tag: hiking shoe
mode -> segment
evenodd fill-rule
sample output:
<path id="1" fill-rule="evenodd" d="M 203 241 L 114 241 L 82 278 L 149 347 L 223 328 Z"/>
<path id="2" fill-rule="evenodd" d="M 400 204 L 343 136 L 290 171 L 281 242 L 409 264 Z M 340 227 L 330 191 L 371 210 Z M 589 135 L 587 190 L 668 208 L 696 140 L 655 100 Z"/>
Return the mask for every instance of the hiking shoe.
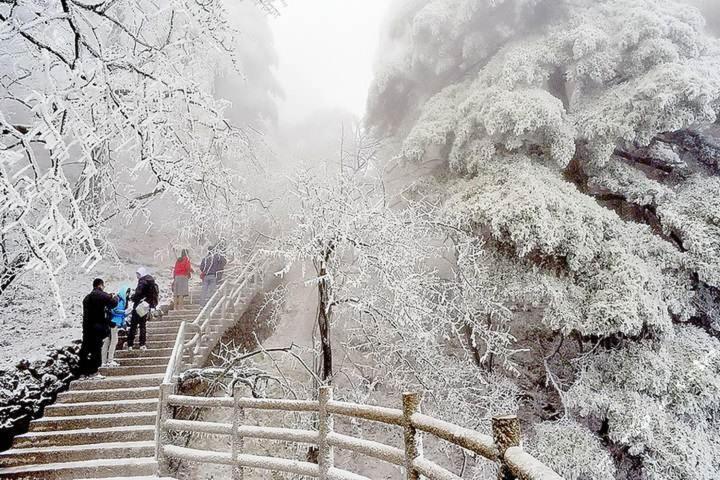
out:
<path id="1" fill-rule="evenodd" d="M 133 351 L 134 349 L 134 347 L 132 346 L 128 346 L 128 351 Z"/>
<path id="2" fill-rule="evenodd" d="M 113 368 L 115 367 L 119 367 L 120 365 L 119 363 L 115 361 L 112 361 L 107 364 L 107 367 Z"/>
<path id="3" fill-rule="evenodd" d="M 147 350 L 147 347 L 144 345 L 140 347 L 140 350 L 144 351 Z"/>

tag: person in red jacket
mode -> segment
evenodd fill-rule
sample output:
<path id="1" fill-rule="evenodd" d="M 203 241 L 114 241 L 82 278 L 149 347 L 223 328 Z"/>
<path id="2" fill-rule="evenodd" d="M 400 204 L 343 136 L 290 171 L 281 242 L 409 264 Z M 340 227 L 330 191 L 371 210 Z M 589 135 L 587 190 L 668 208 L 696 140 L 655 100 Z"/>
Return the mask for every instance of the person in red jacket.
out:
<path id="1" fill-rule="evenodd" d="M 191 264 L 187 250 L 183 249 L 180 256 L 176 262 L 173 273 L 173 287 L 174 303 L 176 307 L 180 307 L 184 304 L 185 297 L 189 296 L 189 281 L 194 271 Z"/>

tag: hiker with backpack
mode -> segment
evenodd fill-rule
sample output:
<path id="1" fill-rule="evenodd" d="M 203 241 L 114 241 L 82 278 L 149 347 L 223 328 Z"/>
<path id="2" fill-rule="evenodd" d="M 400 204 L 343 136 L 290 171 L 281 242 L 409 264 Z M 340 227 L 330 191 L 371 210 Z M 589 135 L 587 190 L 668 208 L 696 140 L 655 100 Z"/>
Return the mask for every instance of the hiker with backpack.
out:
<path id="1" fill-rule="evenodd" d="M 124 328 L 128 314 L 128 301 L 131 291 L 130 287 L 122 286 L 117 295 L 118 302 L 116 307 L 108 312 L 110 321 L 110 335 L 104 339 L 102 349 L 102 358 L 103 366 L 108 367 L 116 367 L 120 365 L 113 360 L 118 343 L 118 333 L 120 329 Z"/>
<path id="2" fill-rule="evenodd" d="M 102 363 L 102 349 L 104 338 L 110 335 L 108 316 L 108 311 L 116 307 L 118 302 L 117 296 L 108 294 L 104 290 L 105 286 L 103 279 L 94 279 L 93 284 L 93 291 L 83 299 L 82 345 L 79 354 L 79 367 L 81 375 L 90 376 L 96 375 L 96 378 L 104 378 L 97 373 Z"/>
<path id="3" fill-rule="evenodd" d="M 139 342 L 141 351 L 146 349 L 146 324 L 151 315 L 151 312 L 159 305 L 159 288 L 155 280 L 145 267 L 139 267 L 136 273 L 138 281 L 137 287 L 131 297 L 133 304 L 130 326 L 127 339 L 128 350 L 133 350 L 138 327 L 140 331 Z"/>
<path id="4" fill-rule="evenodd" d="M 209 247 L 207 256 L 201 261 L 200 268 L 200 277 L 202 281 L 202 304 L 205 305 L 212 297 L 218 285 L 221 281 L 227 261 L 217 247 Z"/>

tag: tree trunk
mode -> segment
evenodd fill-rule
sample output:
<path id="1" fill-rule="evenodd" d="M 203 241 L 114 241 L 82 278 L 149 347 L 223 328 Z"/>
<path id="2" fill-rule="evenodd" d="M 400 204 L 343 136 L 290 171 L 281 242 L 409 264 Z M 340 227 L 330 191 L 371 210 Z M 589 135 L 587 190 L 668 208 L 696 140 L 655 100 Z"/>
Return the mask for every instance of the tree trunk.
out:
<path id="1" fill-rule="evenodd" d="M 330 324 L 332 316 L 332 308 L 329 304 L 330 294 L 330 286 L 325 277 L 327 273 L 325 267 L 322 267 L 319 273 L 320 281 L 318 285 L 318 324 L 320 335 L 320 339 L 321 355 L 319 369 L 319 376 L 324 385 L 329 385 L 332 380 L 333 371 L 332 364 L 331 328 Z"/>

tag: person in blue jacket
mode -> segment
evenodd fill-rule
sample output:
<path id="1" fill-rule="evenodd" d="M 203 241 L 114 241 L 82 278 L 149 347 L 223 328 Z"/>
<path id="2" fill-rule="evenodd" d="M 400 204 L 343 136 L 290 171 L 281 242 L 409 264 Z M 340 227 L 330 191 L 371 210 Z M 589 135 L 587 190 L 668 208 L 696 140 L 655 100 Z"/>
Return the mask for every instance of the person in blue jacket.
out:
<path id="1" fill-rule="evenodd" d="M 128 286 L 123 285 L 120 289 L 117 295 L 118 299 L 118 305 L 109 312 L 110 320 L 110 335 L 104 339 L 102 350 L 102 358 L 103 366 L 108 367 L 116 367 L 120 365 L 113 360 L 118 342 L 118 331 L 125 327 L 126 321 L 128 314 L 128 300 L 131 290 Z"/>

